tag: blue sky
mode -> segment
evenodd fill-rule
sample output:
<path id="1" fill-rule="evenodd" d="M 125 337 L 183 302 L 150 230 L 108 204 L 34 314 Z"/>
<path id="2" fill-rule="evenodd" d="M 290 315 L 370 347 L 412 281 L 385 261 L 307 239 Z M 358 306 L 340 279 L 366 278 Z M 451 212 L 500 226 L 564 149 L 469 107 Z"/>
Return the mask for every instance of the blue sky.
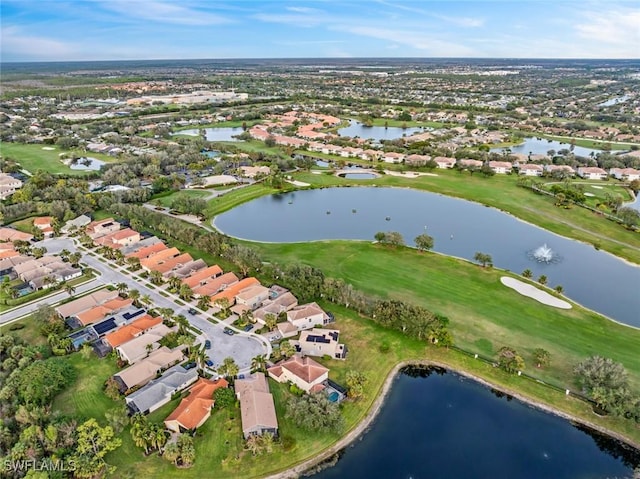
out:
<path id="1" fill-rule="evenodd" d="M 220 58 L 387 57 L 489 57 L 534 58 L 640 58 L 640 0 L 552 1 L 503 0 L 499 1 L 361 0 L 237 1 L 223 0 L 0 0 L 1 36 L 0 61 L 38 61 Z"/>

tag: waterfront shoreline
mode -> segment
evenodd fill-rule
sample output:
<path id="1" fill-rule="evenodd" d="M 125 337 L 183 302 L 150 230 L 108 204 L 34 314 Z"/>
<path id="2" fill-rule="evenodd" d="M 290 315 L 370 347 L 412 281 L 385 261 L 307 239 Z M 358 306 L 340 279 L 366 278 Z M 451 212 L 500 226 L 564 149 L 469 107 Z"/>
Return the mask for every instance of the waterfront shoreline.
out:
<path id="1" fill-rule="evenodd" d="M 421 360 L 403 361 L 395 365 L 387 375 L 379 393 L 367 413 L 359 423 L 337 442 L 314 457 L 306 460 L 286 470 L 263 477 L 267 479 L 295 479 L 300 477 L 310 470 L 329 460 L 350 446 L 358 439 L 369 431 L 374 424 L 388 396 L 395 381 L 402 369 L 406 367 L 417 366 L 437 367 L 474 381 L 484 386 L 504 393 L 530 406 L 547 413 L 560 417 L 564 419 L 587 427 L 636 449 L 640 449 L 640 443 L 632 440 L 619 433 L 584 419 L 565 412 L 524 395 L 511 389 L 496 385 L 480 377 L 466 371 L 455 369 L 443 363 L 427 359 Z"/>

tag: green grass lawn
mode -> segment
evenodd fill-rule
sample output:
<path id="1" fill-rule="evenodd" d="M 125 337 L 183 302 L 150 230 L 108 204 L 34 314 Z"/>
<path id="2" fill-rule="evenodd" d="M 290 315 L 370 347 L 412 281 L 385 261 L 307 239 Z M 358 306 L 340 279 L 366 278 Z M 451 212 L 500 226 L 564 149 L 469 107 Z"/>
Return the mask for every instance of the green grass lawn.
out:
<path id="1" fill-rule="evenodd" d="M 151 201 L 154 205 L 158 201 L 163 207 L 170 207 L 172 202 L 179 196 L 187 196 L 191 197 L 200 198 L 208 196 L 210 192 L 203 190 L 184 189 L 178 191 L 172 192 L 168 195 L 160 195 L 152 199 Z"/>
<path id="2" fill-rule="evenodd" d="M 384 298 L 394 298 L 420 305 L 449 317 L 456 344 L 470 351 L 493 355 L 503 346 L 511 346 L 520 351 L 527 362 L 531 365 L 533 349 L 541 347 L 550 351 L 554 359 L 551 367 L 540 373 L 543 379 L 566 385 L 572 384 L 572 369 L 575 364 L 595 352 L 623 363 L 630 373 L 635 386 L 640 389 L 640 357 L 637 353 L 640 342 L 640 331 L 620 325 L 597 314 L 577 306 L 570 310 L 562 310 L 544 306 L 502 285 L 498 279 L 507 273 L 493 269 L 485 269 L 462 260 L 431 253 L 423 254 L 411 248 L 392 249 L 366 242 L 324 241 L 307 244 L 252 244 L 266 261 L 281 263 L 302 263 L 320 268 L 328 276 L 343 279 L 359 290 Z"/>
<path id="3" fill-rule="evenodd" d="M 222 147 L 227 146 L 242 152 L 250 153 L 255 152 L 260 152 L 280 157 L 284 157 L 285 153 L 280 147 L 276 146 L 270 147 L 266 146 L 264 142 L 256 140 L 250 140 L 246 141 L 218 141 L 213 143 Z"/>
<path id="4" fill-rule="evenodd" d="M 269 194 L 276 193 L 276 189 L 266 186 L 261 183 L 257 183 L 252 185 L 237 189 L 218 197 L 209 200 L 207 209 L 205 211 L 206 216 L 209 218 L 216 216 L 238 205 Z"/>
<path id="5" fill-rule="evenodd" d="M 293 175 L 296 180 L 309 183 L 314 187 L 360 185 L 406 187 L 467 199 L 497 208 L 510 213 L 519 218 L 561 235 L 591 244 L 640 265 L 640 234 L 626 229 L 600 215 L 579 207 L 567 209 L 555 207 L 553 198 L 536 194 L 530 190 L 516 185 L 517 175 L 496 175 L 490 178 L 451 171 L 435 170 L 436 176 L 424 176 L 413 179 L 387 175 L 374 180 L 349 180 L 331 175 L 302 172 Z"/>
<path id="6" fill-rule="evenodd" d="M 63 174 L 77 176 L 82 176 L 90 172 L 82 170 L 74 170 L 63 164 L 60 160 L 60 153 L 65 153 L 70 156 L 75 153 L 80 156 L 89 156 L 107 162 L 114 162 L 118 160 L 107 155 L 96 153 L 85 153 L 79 150 L 63 150 L 54 145 L 30 144 L 25 144 L 0 142 L 0 156 L 14 159 L 25 169 L 32 173 L 40 169 L 53 174 Z M 54 150 L 45 150 L 42 148 L 54 148 Z"/>

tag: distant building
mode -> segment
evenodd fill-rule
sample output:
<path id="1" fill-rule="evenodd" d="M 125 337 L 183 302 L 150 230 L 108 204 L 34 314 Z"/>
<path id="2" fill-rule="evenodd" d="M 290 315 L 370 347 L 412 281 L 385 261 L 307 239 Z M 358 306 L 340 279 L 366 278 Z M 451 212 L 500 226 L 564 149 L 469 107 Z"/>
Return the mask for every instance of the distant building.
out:
<path id="1" fill-rule="evenodd" d="M 277 435 L 278 431 L 278 424 L 273 397 L 270 392 L 267 380 L 263 373 L 256 373 L 248 378 L 236 380 L 235 385 L 236 394 L 240 402 L 242 428 L 245 439 L 253 435 L 261 435 L 267 432 L 272 434 Z"/>
<path id="2" fill-rule="evenodd" d="M 577 175 L 585 179 L 596 180 L 605 180 L 608 176 L 606 171 L 598 167 L 578 167 L 577 171 Z"/>
<path id="3" fill-rule="evenodd" d="M 299 340 L 291 342 L 301 354 L 305 356 L 318 356 L 316 357 L 328 356 L 334 359 L 345 359 L 348 351 L 346 346 L 339 342 L 339 331 L 319 328 L 315 328 L 301 332 Z"/>

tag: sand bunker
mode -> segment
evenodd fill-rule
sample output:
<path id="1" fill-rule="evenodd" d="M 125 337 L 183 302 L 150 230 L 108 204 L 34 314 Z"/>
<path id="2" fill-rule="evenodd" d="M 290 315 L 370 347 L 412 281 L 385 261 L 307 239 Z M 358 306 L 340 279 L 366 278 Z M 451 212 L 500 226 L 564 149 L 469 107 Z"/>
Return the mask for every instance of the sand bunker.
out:
<path id="1" fill-rule="evenodd" d="M 584 195 L 588 197 L 595 197 L 595 194 L 587 192 L 585 192 Z"/>
<path id="2" fill-rule="evenodd" d="M 570 309 L 572 308 L 571 304 L 563 300 L 559 299 L 544 291 L 539 289 L 534 286 L 510 277 L 501 277 L 501 282 L 506 286 L 515 290 L 522 295 L 529 297 L 543 304 L 562 309 Z"/>
<path id="3" fill-rule="evenodd" d="M 417 178 L 421 176 L 433 176 L 435 177 L 439 175 L 433 173 L 419 172 L 415 172 L 411 171 L 401 172 L 390 170 L 384 170 L 385 174 L 390 176 L 394 176 L 408 178 Z"/>
<path id="4" fill-rule="evenodd" d="M 592 188 L 597 189 L 603 189 L 603 187 L 601 186 L 591 185 Z"/>
<path id="5" fill-rule="evenodd" d="M 53 147 L 42 147 L 42 150 L 52 151 L 56 149 Z"/>

